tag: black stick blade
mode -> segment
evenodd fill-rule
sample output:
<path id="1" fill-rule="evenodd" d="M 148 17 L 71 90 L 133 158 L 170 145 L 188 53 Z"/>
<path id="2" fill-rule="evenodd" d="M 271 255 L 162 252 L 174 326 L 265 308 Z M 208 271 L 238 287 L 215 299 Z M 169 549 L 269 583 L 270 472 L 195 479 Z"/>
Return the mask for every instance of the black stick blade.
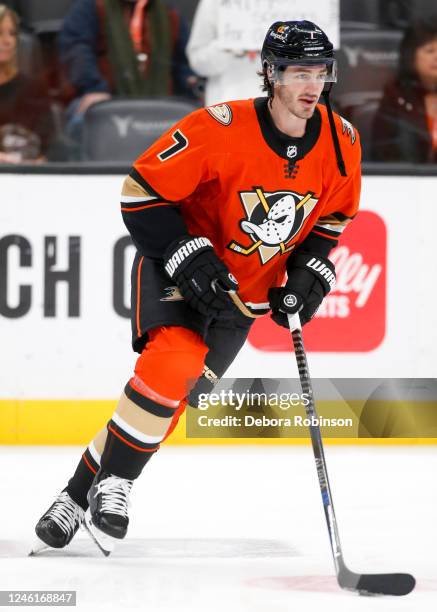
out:
<path id="1" fill-rule="evenodd" d="M 414 589 L 416 583 L 415 579 L 412 575 L 404 573 L 395 573 L 391 574 L 365 574 L 360 576 L 357 588 L 362 595 L 371 594 L 392 595 L 399 596 L 406 595 Z"/>
<path id="2" fill-rule="evenodd" d="M 345 567 L 338 575 L 338 582 L 340 586 L 345 589 L 357 591 L 362 595 L 388 595 L 401 596 L 406 595 L 414 589 L 416 583 L 415 579 L 412 575 L 404 573 L 382 574 L 357 574 L 352 572 Z"/>

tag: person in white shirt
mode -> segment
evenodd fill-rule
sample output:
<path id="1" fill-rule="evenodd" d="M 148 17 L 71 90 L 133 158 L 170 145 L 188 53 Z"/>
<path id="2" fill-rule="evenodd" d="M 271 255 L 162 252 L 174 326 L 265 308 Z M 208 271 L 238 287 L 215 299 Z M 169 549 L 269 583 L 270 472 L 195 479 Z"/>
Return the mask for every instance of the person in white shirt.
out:
<path id="1" fill-rule="evenodd" d="M 208 106 L 231 100 L 250 98 L 262 96 L 260 81 L 258 74 L 261 69 L 259 61 L 259 50 L 225 50 L 219 38 L 219 30 L 218 26 L 220 18 L 221 4 L 218 0 L 200 0 L 197 9 L 194 19 L 190 37 L 186 51 L 192 69 L 199 75 L 207 78 L 205 96 L 205 105 Z"/>

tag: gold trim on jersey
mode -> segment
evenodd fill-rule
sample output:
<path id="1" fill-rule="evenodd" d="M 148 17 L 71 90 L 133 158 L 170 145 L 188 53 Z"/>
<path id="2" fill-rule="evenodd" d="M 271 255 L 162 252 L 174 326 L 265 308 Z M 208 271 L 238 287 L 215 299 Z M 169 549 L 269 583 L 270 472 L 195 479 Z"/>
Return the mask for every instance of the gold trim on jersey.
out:
<path id="1" fill-rule="evenodd" d="M 125 196 L 127 197 L 138 198 L 142 200 L 147 201 L 155 199 L 159 199 L 156 196 L 150 193 L 142 186 L 130 176 L 127 176 L 123 184 L 122 191 L 122 197 Z"/>
<path id="2" fill-rule="evenodd" d="M 319 218 L 314 226 L 314 229 L 320 229 L 331 232 L 335 234 L 341 234 L 347 226 L 351 221 L 351 218 L 341 218 L 336 217 L 334 212 L 334 214 L 329 215 Z"/>

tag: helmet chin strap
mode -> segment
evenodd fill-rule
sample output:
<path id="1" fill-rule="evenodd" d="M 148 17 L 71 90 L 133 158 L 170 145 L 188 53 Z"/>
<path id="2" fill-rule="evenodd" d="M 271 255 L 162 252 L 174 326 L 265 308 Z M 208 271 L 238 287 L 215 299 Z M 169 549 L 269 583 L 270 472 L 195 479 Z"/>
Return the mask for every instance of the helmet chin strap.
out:
<path id="1" fill-rule="evenodd" d="M 324 90 L 322 93 L 325 103 L 327 110 L 331 133 L 333 141 L 336 157 L 338 167 L 341 175 L 343 176 L 347 176 L 345 165 L 341 150 L 337 132 L 336 130 L 334 118 L 329 96 L 332 86 L 331 82 Z"/>

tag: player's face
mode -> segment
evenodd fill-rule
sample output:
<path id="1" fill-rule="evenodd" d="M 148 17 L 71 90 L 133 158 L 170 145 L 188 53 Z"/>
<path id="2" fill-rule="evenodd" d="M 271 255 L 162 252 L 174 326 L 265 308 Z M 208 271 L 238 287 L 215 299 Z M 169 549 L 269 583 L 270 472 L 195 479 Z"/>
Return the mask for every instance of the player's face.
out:
<path id="1" fill-rule="evenodd" d="M 286 108 L 289 112 L 302 119 L 308 119 L 313 115 L 316 105 L 323 90 L 325 82 L 324 77 L 327 71 L 326 66 L 322 65 L 315 66 L 288 66 L 285 71 L 281 82 L 275 84 L 275 95 Z"/>
<path id="2" fill-rule="evenodd" d="M 418 48 L 415 57 L 415 65 L 419 78 L 425 83 L 437 83 L 437 36 L 435 39 Z"/>

